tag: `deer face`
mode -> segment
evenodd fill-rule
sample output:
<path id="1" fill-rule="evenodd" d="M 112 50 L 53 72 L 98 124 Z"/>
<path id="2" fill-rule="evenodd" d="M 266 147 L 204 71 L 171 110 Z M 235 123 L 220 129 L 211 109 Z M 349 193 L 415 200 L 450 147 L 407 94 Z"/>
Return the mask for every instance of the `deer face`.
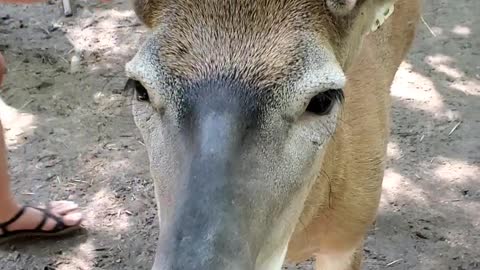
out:
<path id="1" fill-rule="evenodd" d="M 334 1 L 307 0 L 209 1 L 188 0 L 180 1 L 135 1 L 136 14 L 152 29 L 151 35 L 126 68 L 129 78 L 128 87 L 134 90 L 133 112 L 136 123 L 143 135 L 150 159 L 150 168 L 155 184 L 160 220 L 160 236 L 154 269 L 168 270 L 177 269 L 280 269 L 287 249 L 288 242 L 304 206 L 304 202 L 316 177 L 320 174 L 323 155 L 334 134 L 342 105 L 345 80 L 344 72 L 374 20 L 376 1 L 365 1 L 361 4 L 334 5 Z"/>

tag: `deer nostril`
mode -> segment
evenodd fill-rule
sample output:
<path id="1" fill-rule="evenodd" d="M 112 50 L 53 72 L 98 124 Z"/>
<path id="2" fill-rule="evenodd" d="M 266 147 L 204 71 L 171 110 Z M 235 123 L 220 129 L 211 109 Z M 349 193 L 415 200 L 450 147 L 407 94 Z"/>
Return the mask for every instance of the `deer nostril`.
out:
<path id="1" fill-rule="evenodd" d="M 135 94 L 136 99 L 139 101 L 143 101 L 147 102 L 150 100 L 149 97 L 147 89 L 138 81 L 136 80 L 129 79 L 126 84 L 125 87 L 126 90 L 133 90 Z"/>

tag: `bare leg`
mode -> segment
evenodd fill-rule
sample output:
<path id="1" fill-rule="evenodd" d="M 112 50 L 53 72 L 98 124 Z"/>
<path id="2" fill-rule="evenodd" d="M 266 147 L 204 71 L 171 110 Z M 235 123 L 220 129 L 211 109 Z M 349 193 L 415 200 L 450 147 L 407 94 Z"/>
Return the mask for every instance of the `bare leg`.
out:
<path id="1" fill-rule="evenodd" d="M 22 208 L 22 206 L 18 204 L 13 195 L 11 190 L 10 177 L 8 173 L 7 152 L 3 134 L 3 127 L 0 120 L 0 224 L 7 222 L 15 216 Z M 77 225 L 81 222 L 82 216 L 77 210 L 78 206 L 74 202 L 61 201 L 50 203 L 49 213 L 60 218 L 67 227 Z M 13 232 L 21 230 L 28 230 L 35 229 L 41 222 L 45 214 L 38 210 L 31 208 L 26 208 L 25 211 L 17 220 L 6 227 L 9 232 Z M 58 223 L 52 218 L 48 218 L 42 229 L 46 231 L 52 230 Z M 3 71 L 5 68 L 3 58 L 0 53 L 0 84 L 3 79 Z M 4 232 L 0 229 L 0 241 Z"/>
<path id="2" fill-rule="evenodd" d="M 11 190 L 6 157 L 6 147 L 4 141 L 3 132 L 3 128 L 0 121 L 0 207 L 0 223 L 4 218 L 3 214 L 10 213 L 14 213 L 18 210 L 18 206 L 15 201 L 10 191 Z"/>

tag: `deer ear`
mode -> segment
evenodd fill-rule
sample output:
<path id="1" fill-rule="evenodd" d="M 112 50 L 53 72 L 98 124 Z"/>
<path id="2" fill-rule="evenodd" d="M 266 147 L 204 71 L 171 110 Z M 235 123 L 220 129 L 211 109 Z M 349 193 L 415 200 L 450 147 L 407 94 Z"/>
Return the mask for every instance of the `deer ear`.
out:
<path id="1" fill-rule="evenodd" d="M 162 6 L 164 0 L 132 0 L 133 8 L 137 16 L 146 26 L 151 28 L 155 26 L 156 21 L 161 14 Z"/>
<path id="2" fill-rule="evenodd" d="M 376 0 L 374 9 L 375 7 L 374 19 L 373 23 L 371 27 L 371 32 L 375 31 L 392 15 L 394 11 L 395 5 L 396 0 Z"/>
<path id="3" fill-rule="evenodd" d="M 351 14 L 352 11 L 357 8 L 366 10 L 367 14 L 371 14 L 372 24 L 369 28 L 370 32 L 376 31 L 394 12 L 394 6 L 397 0 L 325 0 L 328 8 L 334 15 L 339 16 L 345 16 Z"/>
<path id="4" fill-rule="evenodd" d="M 348 14 L 353 10 L 357 3 L 357 0 L 326 0 L 326 2 L 327 6 L 332 13 L 338 16 L 344 16 Z"/>

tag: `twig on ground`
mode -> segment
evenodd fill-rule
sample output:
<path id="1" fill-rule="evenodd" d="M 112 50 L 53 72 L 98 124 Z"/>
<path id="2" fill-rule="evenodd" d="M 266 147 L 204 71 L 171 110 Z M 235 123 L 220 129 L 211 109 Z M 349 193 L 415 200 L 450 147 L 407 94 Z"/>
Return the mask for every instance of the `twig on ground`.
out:
<path id="1" fill-rule="evenodd" d="M 398 259 L 396 260 L 391 262 L 386 265 L 388 267 L 392 266 L 402 261 L 404 259 Z"/>
<path id="2" fill-rule="evenodd" d="M 423 23 L 427 28 L 431 34 L 435 37 L 436 37 L 436 34 L 434 32 L 425 20 L 423 16 L 421 16 L 421 20 Z"/>
<path id="3" fill-rule="evenodd" d="M 453 133 L 459 126 L 462 122 L 463 121 L 459 121 L 452 129 L 449 133 L 448 136 L 452 135 Z"/>
<path id="4" fill-rule="evenodd" d="M 74 182 L 81 183 L 90 184 L 88 182 L 80 180 L 73 179 L 70 181 Z"/>
<path id="5" fill-rule="evenodd" d="M 35 101 L 32 99 L 30 99 L 30 100 L 23 104 L 19 109 L 20 110 L 22 110 L 27 106 L 33 102 Z"/>

